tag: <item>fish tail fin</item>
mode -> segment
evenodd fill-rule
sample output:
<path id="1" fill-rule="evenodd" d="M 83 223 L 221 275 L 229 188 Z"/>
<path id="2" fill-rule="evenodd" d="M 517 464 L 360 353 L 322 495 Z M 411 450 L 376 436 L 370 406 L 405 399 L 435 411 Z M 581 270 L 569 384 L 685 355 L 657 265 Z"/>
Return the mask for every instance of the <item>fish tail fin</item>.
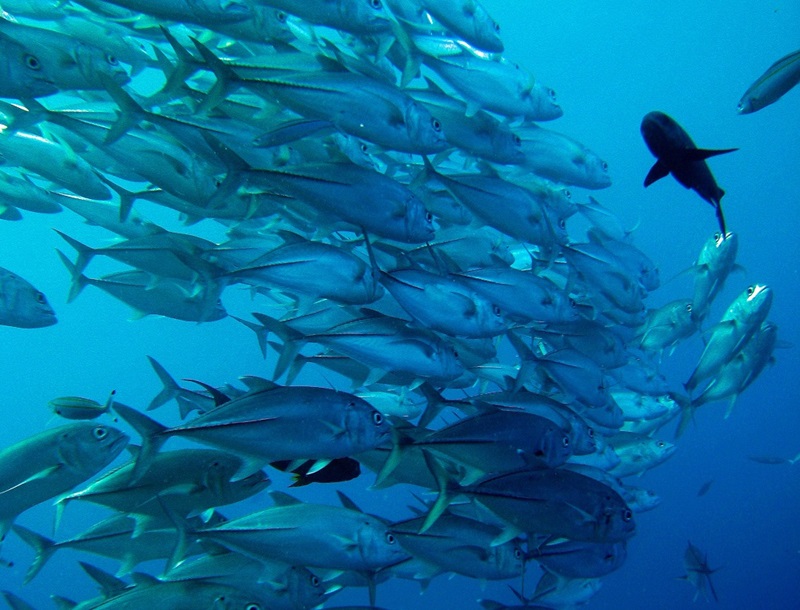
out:
<path id="1" fill-rule="evenodd" d="M 427 401 L 427 405 L 418 423 L 419 427 L 426 427 L 439 415 L 448 402 L 440 392 L 433 387 L 430 383 L 426 381 L 419 385 L 418 389 L 423 395 Z"/>
<path id="2" fill-rule="evenodd" d="M 7 590 L 0 591 L 0 592 L 11 610 L 34 610 L 33 606 L 32 606 L 13 593 Z M 75 606 L 74 602 L 72 602 L 72 606 Z"/>
<path id="3" fill-rule="evenodd" d="M 228 66 L 205 45 L 198 40 L 192 37 L 192 42 L 200 54 L 206 65 L 214 74 L 217 80 L 195 112 L 203 113 L 212 110 L 231 94 L 234 88 L 231 84 L 236 82 L 238 79 L 234 71 Z"/>
<path id="4" fill-rule="evenodd" d="M 147 117 L 147 111 L 127 92 L 116 82 L 111 78 L 101 75 L 101 83 L 109 95 L 119 108 L 117 112 L 117 119 L 112 125 L 105 137 L 104 144 L 109 145 L 115 142 L 129 131 L 135 124 Z"/>
<path id="5" fill-rule="evenodd" d="M 118 402 L 112 407 L 121 417 L 139 433 L 142 438 L 142 445 L 136 457 L 130 483 L 137 482 L 147 470 L 161 447 L 168 437 L 163 433 L 169 429 L 137 410 Z"/>
<path id="6" fill-rule="evenodd" d="M 56 229 L 53 230 L 66 241 L 79 254 L 74 264 L 74 272 L 81 275 L 92 258 L 96 253 L 96 249 L 92 248 Z"/>
<path id="7" fill-rule="evenodd" d="M 268 332 L 271 331 L 277 335 L 283 340 L 283 344 L 273 375 L 273 379 L 279 379 L 287 370 L 294 361 L 302 346 L 303 342 L 303 336 L 298 332 L 288 327 L 285 323 L 260 313 L 254 312 L 252 315 L 261 323 Z"/>
<path id="8" fill-rule="evenodd" d="M 25 543 L 32 547 L 35 553 L 35 557 L 25 575 L 24 584 L 28 583 L 35 577 L 57 549 L 55 541 L 22 526 L 18 525 L 14 525 L 13 530 Z"/>
<path id="9" fill-rule="evenodd" d="M 62 262 L 66 267 L 70 274 L 71 278 L 71 284 L 67 299 L 68 303 L 72 302 L 78 296 L 85 286 L 90 283 L 89 279 L 78 270 L 76 265 L 71 262 L 66 255 L 59 250 L 56 250 Z"/>
<path id="10" fill-rule="evenodd" d="M 174 379 L 159 362 L 149 355 L 147 357 L 152 367 L 162 384 L 163 388 L 151 401 L 147 408 L 148 411 L 153 410 L 162 406 L 171 400 L 176 399 L 180 392 L 181 388 Z"/>
<path id="11" fill-rule="evenodd" d="M 119 218 L 120 222 L 125 222 L 130 214 L 134 202 L 140 193 L 136 193 L 126 189 L 112 181 L 102 174 L 98 174 L 99 178 L 119 196 Z"/>
<path id="12" fill-rule="evenodd" d="M 692 403 L 683 407 L 681 411 L 681 415 L 679 423 L 675 433 L 675 439 L 681 437 L 686 430 L 690 422 L 694 422 L 694 413 L 697 408 L 697 406 Z"/>
<path id="13" fill-rule="evenodd" d="M 156 498 L 160 505 L 163 512 L 175 527 L 177 536 L 175 545 L 165 567 L 165 573 L 169 573 L 172 570 L 183 560 L 186 555 L 189 543 L 189 536 L 195 532 L 185 518 L 175 512 L 163 499 L 161 495 L 156 495 Z"/>
<path id="14" fill-rule="evenodd" d="M 266 359 L 267 349 L 266 351 L 269 330 L 262 324 L 257 324 L 247 320 L 232 315 L 231 317 L 245 326 L 255 333 L 260 349 L 264 358 Z"/>
<path id="15" fill-rule="evenodd" d="M 402 460 L 405 450 L 414 440 L 402 430 L 404 422 L 399 422 L 391 428 L 392 442 L 392 448 L 386 460 L 377 475 L 373 486 L 378 489 L 385 481 L 388 476 L 395 470 Z"/>
<path id="16" fill-rule="evenodd" d="M 162 33 L 173 49 L 177 61 L 174 66 L 163 52 L 156 46 L 153 47 L 160 67 L 166 78 L 165 84 L 153 97 L 157 96 L 172 99 L 175 91 L 183 86 L 187 78 L 197 71 L 197 61 L 177 40 L 169 31 L 167 27 L 161 26 Z"/>
<path id="17" fill-rule="evenodd" d="M 52 594 L 51 599 L 55 605 L 58 610 L 71 610 L 77 606 L 77 602 L 61 596 L 53 595 Z M 12 605 L 12 608 L 16 609 L 16 607 Z M 19 609 L 24 610 L 24 606 Z"/>
<path id="18" fill-rule="evenodd" d="M 439 494 L 435 502 L 431 508 L 419 532 L 421 534 L 429 530 L 452 502 L 460 487 L 454 479 L 436 459 L 436 458 L 423 449 L 423 454 L 426 464 L 436 481 L 439 490 Z"/>

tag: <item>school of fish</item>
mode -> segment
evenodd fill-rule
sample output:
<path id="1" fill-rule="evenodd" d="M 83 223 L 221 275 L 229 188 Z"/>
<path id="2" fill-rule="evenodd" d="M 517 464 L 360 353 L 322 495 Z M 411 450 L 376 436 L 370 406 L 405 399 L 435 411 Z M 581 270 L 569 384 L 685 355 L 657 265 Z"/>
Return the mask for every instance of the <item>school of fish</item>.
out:
<path id="1" fill-rule="evenodd" d="M 623 567 L 638 513 L 657 507 L 660 497 L 630 481 L 674 455 L 670 422 L 682 433 L 699 407 L 721 401 L 733 402 L 773 360 L 778 328 L 767 319 L 774 293 L 758 282 L 743 288 L 716 323 L 709 314 L 736 264 L 737 235 L 724 229 L 704 243 L 690 269 L 694 293 L 656 305 L 659 271 L 612 212 L 583 191 L 611 186 L 607 163 L 575 139 L 539 124 L 562 115 L 553 91 L 504 54 L 498 26 L 477 0 L 4 0 L 0 31 L 0 188 L 3 220 L 17 220 L 25 214 L 75 214 L 115 236 L 114 244 L 94 247 L 58 229 L 70 301 L 92 285 L 129 305 L 136 313 L 211 324 L 230 316 L 254 332 L 253 344 L 275 368 L 270 379 L 248 375 L 219 388 L 200 380 L 181 384 L 153 357 L 149 362 L 165 388 L 146 405 L 114 392 L 103 402 L 79 396 L 54 397 L 49 407 L 65 421 L 0 449 L 0 536 L 16 535 L 36 551 L 28 581 L 63 547 L 87 553 L 79 564 L 102 591 L 94 600 L 69 600 L 64 591 L 50 591 L 58 608 L 311 609 L 346 588 L 361 588 L 368 604 L 383 603 L 380 584 L 391 578 L 414 579 L 424 587 L 441 574 L 507 582 L 522 590 L 512 602 L 479 600 L 485 609 L 570 607 L 591 600 L 606 575 Z M 337 484 L 357 477 L 402 505 L 418 502 L 400 522 L 367 513 L 340 491 L 341 506 L 304 502 L 270 483 L 287 480 L 294 486 Z M 0 271 L 0 324 L 30 329 L 56 324 L 55 312 L 43 294 L 11 270 Z M 107 508 L 107 517 L 76 537 L 54 539 L 25 525 L 25 510 L 52 501 L 55 523 L 73 517 L 71 505 L 87 502 Z M 659 365 L 684 341 L 702 332 L 705 344 L 694 371 L 682 385 L 661 375 Z M 228 312 L 223 294 L 241 284 L 253 293 L 251 310 Z M 686 579 L 710 583 L 707 563 L 690 543 Z M 153 206 L 174 211 L 175 231 L 147 221 L 141 211 Z M 89 274 L 96 258 L 111 259 L 121 270 L 100 277 Z M 24 590 L 2 591 L 10 608 L 28 608 Z M 91 553 L 119 562 L 115 576 L 92 564 Z M 261 494 L 263 509 L 242 515 L 236 504 Z M 305 385 L 309 371 L 332 376 L 333 385 Z M 225 228 L 222 243 L 203 236 L 209 222 Z M 781 91 L 753 99 L 742 113 L 777 99 Z M 161 572 L 140 572 L 138 563 L 161 559 Z M 542 577 L 527 597 L 520 583 L 541 573 Z"/>

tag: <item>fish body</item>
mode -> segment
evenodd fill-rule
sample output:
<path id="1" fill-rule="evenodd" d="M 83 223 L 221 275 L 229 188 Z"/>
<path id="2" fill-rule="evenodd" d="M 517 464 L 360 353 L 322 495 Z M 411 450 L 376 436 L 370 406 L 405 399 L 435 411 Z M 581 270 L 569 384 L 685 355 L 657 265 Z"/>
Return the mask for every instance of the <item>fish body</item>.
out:
<path id="1" fill-rule="evenodd" d="M 695 274 L 694 283 L 694 291 L 692 301 L 692 314 L 697 320 L 702 321 L 708 313 L 711 304 L 724 286 L 726 280 L 735 267 L 738 248 L 738 235 L 730 232 L 726 234 L 718 233 L 711 239 L 705 242 L 693 269 Z"/>
<path id="2" fill-rule="evenodd" d="M 775 102 L 800 82 L 800 49 L 785 56 L 777 61 L 749 87 L 742 97 L 737 107 L 737 113 L 742 114 L 747 114 L 755 112 Z"/>
<path id="3" fill-rule="evenodd" d="M 382 284 L 411 316 L 422 325 L 433 330 L 452 336 L 473 337 L 492 337 L 503 333 L 508 327 L 500 307 L 461 282 L 457 277 L 440 275 L 417 269 L 401 269 L 390 272 L 382 272 L 380 276 Z"/>
<path id="4" fill-rule="evenodd" d="M 618 494 L 608 487 L 588 477 L 562 469 L 550 469 L 538 471 L 524 470 L 511 473 L 489 476 L 472 485 L 461 488 L 460 492 L 472 497 L 509 524 L 521 531 L 553 534 L 579 541 L 610 542 L 622 541 L 630 537 L 635 529 L 632 513 Z"/>
<path id="5" fill-rule="evenodd" d="M 709 593 L 717 603 L 718 599 L 716 591 L 711 580 L 711 575 L 718 570 L 709 568 L 707 555 L 689 541 L 684 556 L 684 563 L 686 575 L 682 577 L 684 579 L 695 587 L 694 602 L 701 594 L 706 601 L 709 601 Z"/>
<path id="6" fill-rule="evenodd" d="M 769 312 L 774 294 L 766 285 L 753 285 L 740 294 L 728 308 L 718 324 L 710 329 L 704 350 L 696 367 L 685 386 L 689 392 L 693 391 L 700 382 L 718 373 L 726 362 L 730 361 L 744 346 L 750 338 L 761 326 Z"/>
<path id="7" fill-rule="evenodd" d="M 67 491 L 96 474 L 115 459 L 128 443 L 128 437 L 115 428 L 86 422 L 77 422 L 67 425 L 49 429 L 29 437 L 0 451 L 0 540 L 4 537 L 16 517 L 29 508 Z"/>
<path id="8" fill-rule="evenodd" d="M 324 388 L 297 386 L 269 386 L 237 397 L 181 425 L 169 428 L 160 425 L 132 408 L 117 404 L 114 409 L 142 433 L 144 443 L 134 470 L 134 478 L 140 479 L 151 464 L 161 445 L 172 437 L 180 437 L 228 451 L 245 459 L 233 478 L 239 479 L 256 471 L 267 462 L 279 460 L 331 459 L 350 455 L 373 448 L 388 438 L 390 427 L 381 414 L 364 401 L 353 395 Z"/>
<path id="9" fill-rule="evenodd" d="M 715 208 L 722 235 L 726 234 L 726 227 L 720 201 L 725 193 L 717 184 L 706 162 L 709 157 L 734 151 L 735 149 L 714 150 L 698 149 L 689 135 L 674 119 L 662 112 L 654 111 L 645 116 L 641 125 L 641 132 L 647 146 L 657 160 L 646 176 L 644 183 L 645 187 L 670 174 L 683 186 L 694 191 Z"/>
<path id="10" fill-rule="evenodd" d="M 262 558 L 294 565 L 345 570 L 375 570 L 397 562 L 408 555 L 397 542 L 389 527 L 381 520 L 352 508 L 295 502 L 286 503 L 258 511 L 226 522 L 212 528 L 204 528 L 189 534 L 216 542 L 230 549 L 256 559 Z"/>
<path id="11" fill-rule="evenodd" d="M 627 555 L 626 542 L 601 543 L 581 542 L 570 540 L 549 542 L 542 546 L 535 546 L 528 554 L 528 558 L 534 559 L 549 571 L 568 578 L 595 578 L 605 576 L 619 569 L 625 562 Z"/>
<path id="12" fill-rule="evenodd" d="M 22 328 L 38 328 L 50 326 L 56 324 L 57 320 L 55 312 L 49 304 L 45 295 L 24 279 L 16 274 L 6 269 L 0 268 L 0 325 L 11 326 Z"/>

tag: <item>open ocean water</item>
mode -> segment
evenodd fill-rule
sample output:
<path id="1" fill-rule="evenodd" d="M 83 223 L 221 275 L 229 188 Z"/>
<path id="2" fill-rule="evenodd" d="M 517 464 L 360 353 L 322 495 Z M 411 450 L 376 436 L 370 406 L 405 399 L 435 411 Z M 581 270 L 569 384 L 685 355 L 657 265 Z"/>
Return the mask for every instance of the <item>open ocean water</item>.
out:
<path id="1" fill-rule="evenodd" d="M 727 304 L 751 283 L 767 284 L 775 293 L 770 319 L 778 325 L 782 347 L 775 352 L 776 362 L 741 396 L 728 420 L 723 402 L 704 406 L 696 413 L 696 421 L 678 441 L 676 455 L 633 483 L 656 490 L 663 500 L 656 510 L 637 515 L 637 533 L 629 542 L 627 564 L 605 579 L 589 608 L 668 610 L 691 607 L 694 588 L 680 579 L 687 539 L 709 554 L 720 609 L 800 609 L 800 464 L 764 465 L 747 456 L 795 457 L 800 451 L 800 324 L 797 319 L 800 296 L 800 89 L 753 115 L 737 116 L 736 105 L 743 92 L 772 62 L 798 47 L 800 4 L 796 1 L 709 0 L 654 3 L 536 0 L 482 0 L 500 26 L 506 57 L 525 66 L 556 91 L 565 116 L 544 126 L 576 138 L 608 162 L 613 182 L 611 188 L 590 193 L 634 229 L 634 241 L 659 267 L 663 285 L 647 298 L 649 308 L 692 293 L 691 279 L 677 274 L 692 264 L 704 242 L 718 229 L 711 207 L 668 177 L 645 190 L 641 183 L 654 161 L 639 133 L 641 118 L 654 109 L 673 115 L 701 148 L 740 148 L 737 152 L 710 159 L 709 165 L 726 195 L 722 201 L 729 229 L 738 234 L 740 272 L 732 274 L 709 315 L 705 326 L 720 318 Z M 0 222 L 0 264 L 27 279 L 45 293 L 58 314 L 58 325 L 33 331 L 0 326 L 3 349 L 0 448 L 56 424 L 46 404 L 56 396 L 77 395 L 103 400 L 113 388 L 121 402 L 143 408 L 161 388 L 145 356 L 154 356 L 176 378 L 190 377 L 217 386 L 248 374 L 270 376 L 275 354 L 265 364 L 251 332 L 231 318 L 201 325 L 153 316 L 131 321 L 131 308 L 90 286 L 71 304 L 65 304 L 70 279 L 54 248 L 69 251 L 53 227 L 91 244 L 105 243 L 110 233 L 83 223 L 66 210 L 54 216 L 27 213 L 21 222 Z M 50 593 L 80 600 L 95 596 L 95 586 L 81 571 L 71 550 L 59 552 L 29 586 L 21 583 L 33 553 L 11 533 L 2 547 L 2 556 L 15 565 L 0 568 L 0 588 L 15 591 L 37 608 L 51 608 Z M 484 583 L 457 576 L 439 576 L 422 595 L 417 584 L 395 579 L 378 587 L 377 605 L 395 610 L 476 608 L 478 597 L 515 603 L 505 583 Z M 358 479 L 338 486 L 368 511 L 396 520 L 409 514 L 410 494 L 395 488 L 370 492 L 373 475 L 367 471 Z M 672 381 L 686 381 L 703 348 L 697 335 L 684 343 L 664 363 L 663 371 Z M 76 534 L 105 514 L 99 507 L 69 505 L 58 536 Z M 18 524 L 51 535 L 53 507 L 47 502 L 22 514 Z M 242 316 L 258 307 L 245 288 L 233 287 L 222 296 L 228 310 Z M 309 486 L 296 492 L 305 501 L 337 503 L 333 487 Z M 366 590 L 353 588 L 332 598 L 327 605 L 367 604 Z M 175 214 L 138 202 L 135 209 L 178 230 Z M 267 505 L 266 496 L 258 496 L 229 511 L 240 515 Z M 223 230 L 207 220 L 192 230 L 221 240 Z M 531 564 L 526 579 L 526 593 L 533 591 L 539 568 Z M 302 382 L 327 386 L 327 379 L 306 374 Z M 174 405 L 156 411 L 156 418 L 165 422 Z M 287 478 L 275 472 L 273 488 L 282 489 Z M 114 563 L 92 557 L 88 560 L 112 570 Z M 573 197 L 583 201 L 589 193 L 575 187 Z M 714 480 L 707 494 L 697 496 L 702 484 Z M 90 275 L 100 276 L 104 263 L 97 262 Z M 661 432 L 672 441 L 672 424 Z M 160 565 L 144 566 L 157 575 Z"/>

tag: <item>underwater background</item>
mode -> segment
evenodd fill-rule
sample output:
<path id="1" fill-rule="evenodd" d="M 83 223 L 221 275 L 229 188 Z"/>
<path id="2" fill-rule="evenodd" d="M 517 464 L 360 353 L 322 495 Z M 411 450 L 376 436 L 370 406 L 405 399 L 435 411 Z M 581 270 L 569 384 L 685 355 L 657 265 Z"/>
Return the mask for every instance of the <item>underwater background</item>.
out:
<path id="1" fill-rule="evenodd" d="M 739 399 L 731 416 L 724 420 L 724 402 L 701 407 L 673 457 L 634 482 L 662 496 L 659 508 L 637 516 L 637 534 L 629 541 L 627 564 L 606 578 L 589 607 L 664 610 L 691 606 L 694 589 L 680 579 L 687 539 L 707 553 L 721 608 L 800 609 L 800 465 L 758 463 L 747 456 L 795 457 L 800 451 L 800 327 L 797 304 L 800 300 L 800 91 L 796 89 L 774 104 L 752 115 L 738 116 L 735 107 L 745 88 L 779 57 L 797 49 L 800 29 L 800 3 L 795 1 L 679 0 L 663 3 L 514 0 L 482 0 L 500 26 L 506 57 L 525 66 L 556 91 L 565 116 L 545 126 L 576 138 L 608 162 L 613 186 L 591 193 L 634 230 L 634 243 L 659 265 L 663 286 L 648 296 L 648 308 L 691 294 L 691 278 L 678 274 L 689 267 L 717 227 L 710 205 L 669 178 L 644 189 L 641 184 L 653 160 L 638 131 L 641 118 L 652 110 L 663 110 L 683 125 L 700 148 L 740 148 L 737 152 L 708 161 L 726 195 L 723 202 L 729 230 L 738 234 L 741 271 L 732 275 L 705 322 L 708 326 L 748 284 L 770 285 L 776 297 L 769 318 L 778 325 L 782 348 L 775 351 L 776 361 Z M 201 325 L 153 316 L 131 321 L 131 308 L 91 286 L 68 306 L 69 277 L 54 249 L 64 247 L 53 226 L 92 245 L 104 243 L 109 234 L 66 211 L 54 216 L 26 213 L 23 222 L 0 222 L 0 264 L 26 278 L 46 294 L 60 318 L 56 326 L 34 330 L 0 327 L 3 350 L 0 448 L 55 424 L 46 403 L 57 396 L 80 395 L 102 400 L 114 388 L 121 402 L 143 408 L 161 388 L 145 356 L 154 356 L 175 378 L 190 377 L 217 386 L 246 374 L 270 376 L 274 355 L 265 363 L 250 331 L 231 318 Z M 0 588 L 17 592 L 38 608 L 51 608 L 50 593 L 83 600 L 95 595 L 95 585 L 81 572 L 70 550 L 57 554 L 29 586 L 20 584 L 33 553 L 12 534 L 3 544 L 3 556 L 15 565 L 0 568 Z M 515 603 L 505 583 L 482 584 L 463 577 L 437 577 L 422 596 L 416 583 L 394 579 L 378 587 L 377 605 L 388 608 L 476 608 L 478 597 Z M 409 514 L 395 489 L 368 491 L 373 475 L 369 472 L 341 486 L 363 509 L 392 519 Z M 702 350 L 701 338 L 695 336 L 679 345 L 662 370 L 670 380 L 687 380 Z M 68 507 L 59 536 L 77 533 L 104 514 L 98 507 Z M 52 532 L 52 508 L 47 502 L 24 513 L 16 522 L 37 531 Z M 247 289 L 232 288 L 223 297 L 228 310 L 242 314 L 255 309 Z M 295 493 L 304 500 L 336 504 L 334 489 L 315 485 Z M 345 590 L 326 605 L 367 604 L 366 590 Z M 135 209 L 176 229 L 175 214 L 143 203 Z M 209 238 L 221 238 L 223 230 L 206 221 L 198 232 Z M 261 495 L 236 507 L 242 514 L 266 504 Z M 303 383 L 327 385 L 326 379 L 306 374 Z M 573 188 L 573 197 L 583 201 L 588 193 Z M 700 487 L 713 480 L 707 494 L 698 497 Z M 531 592 L 536 579 L 528 574 L 526 588 Z M 91 557 L 98 566 L 113 564 Z M 672 425 L 661 432 L 671 438 Z"/>

